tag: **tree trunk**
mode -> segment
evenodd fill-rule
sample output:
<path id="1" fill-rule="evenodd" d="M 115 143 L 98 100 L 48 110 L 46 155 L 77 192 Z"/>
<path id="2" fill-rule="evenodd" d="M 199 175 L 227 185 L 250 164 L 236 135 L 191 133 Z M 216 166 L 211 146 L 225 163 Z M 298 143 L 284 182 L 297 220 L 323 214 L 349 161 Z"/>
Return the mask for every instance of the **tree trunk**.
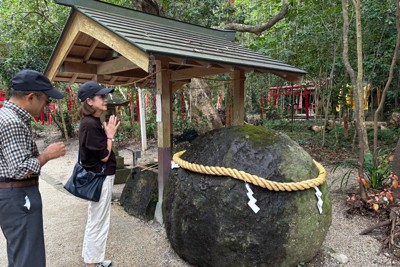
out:
<path id="1" fill-rule="evenodd" d="M 383 108 L 385 101 L 387 91 L 390 85 L 394 75 L 394 70 L 396 63 L 399 48 L 400 44 L 400 13 L 399 0 L 396 0 L 396 22 L 397 36 L 396 43 L 394 51 L 390 68 L 389 72 L 389 76 L 384 89 L 382 93 L 381 99 L 378 107 L 374 114 L 374 145 L 373 143 L 374 149 L 374 159 L 377 160 L 378 136 L 378 117 Z"/>
<path id="2" fill-rule="evenodd" d="M 358 176 L 363 179 L 364 175 L 363 169 L 364 161 L 364 155 L 365 149 L 369 147 L 365 145 L 364 133 L 365 131 L 364 123 L 363 110 L 360 110 L 361 106 L 362 106 L 359 97 L 364 95 L 359 93 L 359 87 L 360 86 L 362 91 L 362 68 L 358 71 L 361 71 L 361 76 L 359 75 L 357 76 L 361 78 L 361 84 L 358 85 L 358 79 L 356 79 L 355 73 L 353 69 L 350 64 L 348 54 L 349 47 L 348 40 L 349 27 L 348 10 L 348 0 L 342 0 L 343 26 L 343 58 L 344 64 L 349 75 L 352 83 L 353 94 L 355 101 L 356 126 L 359 142 L 359 165 Z M 357 35 L 357 45 L 358 57 L 362 55 L 362 51 L 358 51 L 363 48 L 359 43 L 362 37 L 361 32 L 360 11 L 360 0 L 355 0 L 356 4 Z M 365 187 L 359 178 L 360 195 L 363 200 L 367 199 L 366 191 Z M 359 63 L 363 58 L 358 58 Z"/>
<path id="3" fill-rule="evenodd" d="M 357 84 L 357 91 L 353 87 L 353 92 L 357 92 L 357 95 L 354 94 L 356 101 L 355 111 L 356 115 L 356 121 L 357 129 L 359 136 L 360 149 L 364 154 L 369 152 L 369 148 L 366 129 L 364 124 L 365 120 L 364 107 L 364 100 L 363 77 L 363 66 L 362 43 L 362 39 L 361 16 L 361 0 L 357 0 L 353 2 L 355 2 L 356 18 L 357 50 L 357 63 L 358 67 Z"/>
<path id="4" fill-rule="evenodd" d="M 195 129 L 199 132 L 204 132 L 209 130 L 223 127 L 223 125 L 219 115 L 216 109 L 212 104 L 210 97 L 205 93 L 210 90 L 207 83 L 203 80 L 195 78 L 194 77 L 189 85 L 189 90 L 191 90 L 191 96 L 193 100 L 191 104 L 192 106 L 192 118 L 200 122 L 205 116 L 207 123 L 205 129 Z"/>
<path id="5" fill-rule="evenodd" d="M 347 137 L 349 136 L 348 125 L 348 117 L 347 106 L 346 102 L 345 89 L 342 89 L 342 95 L 341 100 L 343 104 L 342 105 L 342 112 L 343 122 L 344 132 L 344 136 Z"/>
<path id="6" fill-rule="evenodd" d="M 325 117 L 324 126 L 326 130 L 326 128 L 328 124 L 328 115 L 330 110 L 331 102 L 331 97 L 333 89 L 333 84 L 332 84 L 334 76 L 336 60 L 336 51 L 338 46 L 335 46 L 333 53 L 333 61 L 331 67 L 331 69 L 327 86 L 328 92 L 327 103 L 325 111 Z M 324 146 L 325 142 L 325 131 L 323 131 L 323 135 L 322 146 Z"/>

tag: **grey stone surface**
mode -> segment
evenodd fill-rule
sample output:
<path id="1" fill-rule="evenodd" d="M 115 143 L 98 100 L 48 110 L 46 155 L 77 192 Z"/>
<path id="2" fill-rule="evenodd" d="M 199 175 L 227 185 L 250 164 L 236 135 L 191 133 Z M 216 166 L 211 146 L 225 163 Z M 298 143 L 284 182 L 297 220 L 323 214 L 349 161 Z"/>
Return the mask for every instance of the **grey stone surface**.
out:
<path id="1" fill-rule="evenodd" d="M 250 186 L 260 210 L 256 214 L 248 205 L 249 200 L 244 182 L 230 177 L 201 174 L 182 169 L 171 171 L 164 198 L 164 222 L 168 238 L 178 255 L 190 263 L 197 266 L 296 266 L 300 263 L 310 261 L 318 252 L 324 240 L 332 220 L 330 197 L 326 184 L 320 186 L 324 201 L 322 214 L 319 213 L 314 189 L 291 192 L 275 192 L 254 185 Z M 208 166 L 218 166 L 236 169 L 275 181 L 284 182 L 298 182 L 317 177 L 318 171 L 310 156 L 296 143 L 281 133 L 254 126 L 243 126 L 213 131 L 195 140 L 183 156 L 187 161 Z"/>
<path id="2" fill-rule="evenodd" d="M 120 202 L 123 207 L 128 214 L 147 221 L 154 219 L 154 213 L 156 208 L 156 204 L 158 200 L 158 190 L 157 173 L 152 171 L 143 171 L 138 167 L 133 169 L 131 177 L 127 181 L 121 195 Z"/>

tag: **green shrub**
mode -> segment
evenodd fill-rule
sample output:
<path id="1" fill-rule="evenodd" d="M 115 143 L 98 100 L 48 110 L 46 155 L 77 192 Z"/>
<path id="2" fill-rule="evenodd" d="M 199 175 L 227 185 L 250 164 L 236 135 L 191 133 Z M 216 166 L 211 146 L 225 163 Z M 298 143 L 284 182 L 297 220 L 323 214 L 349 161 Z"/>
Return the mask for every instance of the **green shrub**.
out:
<path id="1" fill-rule="evenodd" d="M 75 137 L 77 134 L 77 127 L 71 121 L 70 115 L 66 112 L 63 112 L 64 119 L 68 137 Z M 56 116 L 54 118 L 54 122 L 56 125 L 62 136 L 64 137 L 64 129 L 62 123 L 61 112 L 57 111 Z"/>
<path id="2" fill-rule="evenodd" d="M 364 173 L 368 180 L 369 185 L 374 189 L 380 188 L 384 184 L 385 180 L 389 177 L 392 167 L 389 161 L 389 155 L 381 150 L 378 150 L 378 155 L 375 161 L 372 153 L 366 153 L 364 156 Z"/>
<path id="3" fill-rule="evenodd" d="M 174 120 L 173 123 L 174 131 L 179 132 L 186 132 L 191 130 L 195 130 L 193 123 L 188 120 L 183 120 L 177 119 L 179 120 Z"/>
<path id="4" fill-rule="evenodd" d="M 157 125 L 156 118 L 153 116 L 154 117 L 146 118 L 146 130 L 147 138 L 156 138 L 157 136 Z"/>

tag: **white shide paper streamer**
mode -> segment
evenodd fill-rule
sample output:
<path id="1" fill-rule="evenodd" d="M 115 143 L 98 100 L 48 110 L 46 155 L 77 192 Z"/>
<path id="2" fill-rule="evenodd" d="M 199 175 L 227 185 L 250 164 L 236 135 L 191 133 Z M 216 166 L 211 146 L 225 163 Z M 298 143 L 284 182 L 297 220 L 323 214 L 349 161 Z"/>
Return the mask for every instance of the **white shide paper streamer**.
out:
<path id="1" fill-rule="evenodd" d="M 248 184 L 249 183 L 245 183 L 246 188 L 248 192 L 247 193 L 248 198 L 249 196 L 249 200 L 248 204 L 252 210 L 253 210 L 255 214 L 256 213 L 261 209 L 255 204 L 257 201 L 253 196 L 253 192 Z"/>
<path id="2" fill-rule="evenodd" d="M 317 206 L 320 214 L 322 214 L 322 209 L 323 201 L 321 197 L 322 196 L 322 192 L 319 190 L 317 186 L 315 187 L 314 187 L 316 192 L 315 194 L 318 200 L 317 202 Z"/>

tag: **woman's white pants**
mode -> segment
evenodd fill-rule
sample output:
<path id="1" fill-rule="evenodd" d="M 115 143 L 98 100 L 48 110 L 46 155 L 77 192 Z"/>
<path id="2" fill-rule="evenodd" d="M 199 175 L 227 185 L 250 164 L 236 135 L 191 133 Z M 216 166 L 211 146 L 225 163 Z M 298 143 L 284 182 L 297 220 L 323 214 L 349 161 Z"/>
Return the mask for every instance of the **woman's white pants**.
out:
<path id="1" fill-rule="evenodd" d="M 115 175 L 111 175 L 106 177 L 103 184 L 101 196 L 99 201 L 95 202 L 89 201 L 88 210 L 88 217 L 85 232 L 83 244 L 82 256 L 85 263 L 96 263 L 103 262 L 105 258 L 106 243 L 108 235 L 110 223 L 110 217 L 112 196 L 112 192 Z"/>

